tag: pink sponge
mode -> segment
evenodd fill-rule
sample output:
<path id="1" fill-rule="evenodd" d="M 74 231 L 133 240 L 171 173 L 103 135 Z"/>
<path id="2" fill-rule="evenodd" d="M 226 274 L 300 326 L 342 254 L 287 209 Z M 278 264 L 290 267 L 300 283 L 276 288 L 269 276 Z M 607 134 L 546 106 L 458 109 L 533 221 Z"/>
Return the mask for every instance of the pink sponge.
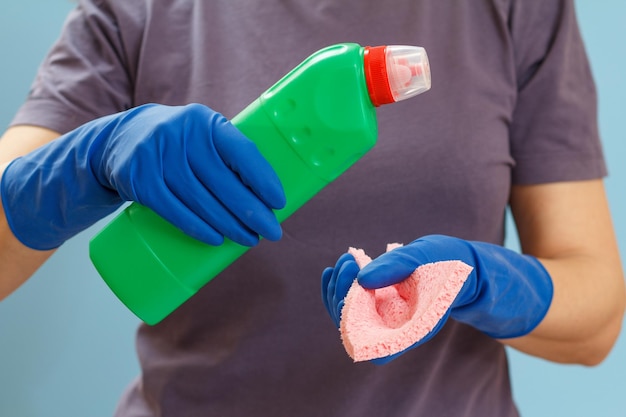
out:
<path id="1" fill-rule="evenodd" d="M 364 289 L 355 280 L 348 292 L 342 312 L 340 327 L 342 341 L 347 352 L 355 362 L 384 357 L 400 352 L 420 340 L 431 331 L 447 311 L 472 270 L 470 266 L 460 261 L 453 260 L 426 264 L 417 268 L 409 278 L 397 284 L 375 290 Z M 371 258 L 360 249 L 350 248 L 349 252 L 353 255 L 361 268 L 371 262 Z M 388 245 L 388 251 L 402 245 Z"/>

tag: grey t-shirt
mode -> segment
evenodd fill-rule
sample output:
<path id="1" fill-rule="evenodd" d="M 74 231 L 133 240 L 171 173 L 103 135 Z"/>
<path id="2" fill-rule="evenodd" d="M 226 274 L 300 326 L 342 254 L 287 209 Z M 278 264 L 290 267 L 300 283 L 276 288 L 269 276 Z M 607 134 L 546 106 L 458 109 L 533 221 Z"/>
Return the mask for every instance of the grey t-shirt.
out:
<path id="1" fill-rule="evenodd" d="M 116 416 L 456 416 L 516 416 L 503 346 L 471 327 L 450 321 L 434 339 L 383 366 L 352 362 L 343 349 L 338 333 L 320 300 L 320 274 L 351 246 L 361 247 L 372 256 L 382 253 L 387 242 L 409 242 L 424 234 L 437 233 L 501 244 L 504 236 L 504 218 L 511 184 L 528 184 L 598 178 L 606 174 L 597 128 L 595 89 L 570 0 L 500 0 L 460 1 L 270 0 L 254 3 L 243 0 L 109 0 L 84 0 L 70 16 L 60 38 L 41 67 L 29 97 L 14 119 L 14 124 L 34 124 L 65 132 L 93 118 L 149 102 L 168 104 L 203 103 L 231 118 L 313 51 L 338 42 L 354 42 L 364 45 L 403 44 L 424 46 L 430 54 L 433 90 L 417 98 L 379 108 L 379 142 L 372 151 L 285 222 L 281 242 L 262 241 L 159 325 L 139 328 L 137 344 L 143 374 L 131 385 L 121 400 Z"/>

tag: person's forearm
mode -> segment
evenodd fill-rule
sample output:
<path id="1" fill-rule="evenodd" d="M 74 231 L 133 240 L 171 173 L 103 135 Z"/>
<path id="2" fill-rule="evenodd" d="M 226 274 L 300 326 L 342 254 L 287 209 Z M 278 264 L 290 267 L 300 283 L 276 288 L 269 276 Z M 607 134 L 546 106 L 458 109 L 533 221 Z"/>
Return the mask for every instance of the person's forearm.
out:
<path id="1" fill-rule="evenodd" d="M 49 258 L 54 251 L 39 251 L 33 250 L 21 244 L 13 234 L 7 222 L 1 200 L 0 202 L 0 300 L 4 299 L 22 284 Z M 6 131 L 0 140 L 0 179 L 6 167 L 12 160 L 58 137 L 59 133 L 46 129 L 34 126 L 17 126 Z"/>
<path id="2" fill-rule="evenodd" d="M 506 344 L 528 354 L 561 363 L 577 363 L 585 365 L 597 365 L 608 355 L 620 332 L 624 314 L 625 296 L 624 283 L 616 258 L 613 263 L 598 262 L 585 256 L 573 255 L 559 259 L 545 259 L 541 260 L 553 279 L 554 289 L 554 297 L 547 315 L 537 328 L 526 336 L 502 341 Z"/>
<path id="3" fill-rule="evenodd" d="M 620 257 L 602 181 L 593 180 L 574 183 L 551 184 L 535 186 L 517 186 L 512 189 L 512 207 L 523 252 L 536 256 L 544 265 L 552 277 L 554 288 L 554 295 L 551 306 L 545 318 L 533 332 L 521 338 L 502 341 L 526 353 L 556 362 L 592 365 L 598 364 L 608 355 L 620 332 L 626 301 L 626 293 Z"/>
<path id="4" fill-rule="evenodd" d="M 35 251 L 23 245 L 15 238 L 8 225 L 4 213 L 1 202 L 0 203 L 0 266 L 0 300 L 4 299 L 21 285 L 49 258 L 54 251 Z M 4 169 L 7 164 L 0 166 L 0 177 Z"/>

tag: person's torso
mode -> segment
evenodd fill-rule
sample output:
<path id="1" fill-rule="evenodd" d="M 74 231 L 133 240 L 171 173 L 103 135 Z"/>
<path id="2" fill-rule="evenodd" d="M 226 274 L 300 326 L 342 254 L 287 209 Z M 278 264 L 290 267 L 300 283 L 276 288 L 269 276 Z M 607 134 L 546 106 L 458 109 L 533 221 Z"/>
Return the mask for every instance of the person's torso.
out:
<path id="1" fill-rule="evenodd" d="M 379 141 L 367 155 L 283 223 L 284 237 L 280 242 L 261 241 L 160 325 L 140 329 L 137 343 L 143 370 L 141 387 L 130 390 L 125 404 L 149 404 L 163 415 L 369 416 L 517 415 L 511 397 L 504 347 L 470 327 L 450 321 L 435 339 L 384 366 L 352 362 L 343 349 L 340 338 L 321 301 L 320 276 L 351 245 L 376 257 L 390 242 L 407 243 L 425 234 L 437 233 L 501 244 L 513 162 L 509 152 L 508 129 L 516 99 L 515 69 L 506 24 L 506 2 L 376 1 L 266 1 L 255 5 L 244 0 L 200 1 L 143 2 L 147 26 L 139 33 L 121 31 L 128 45 L 126 58 L 134 88 L 134 105 L 152 102 L 167 104 L 203 103 L 231 118 L 311 53 L 334 43 L 353 42 L 365 45 L 403 44 L 426 47 L 432 72 L 432 91 L 406 101 L 378 108 Z M 117 414 L 127 416 L 123 405 Z"/>

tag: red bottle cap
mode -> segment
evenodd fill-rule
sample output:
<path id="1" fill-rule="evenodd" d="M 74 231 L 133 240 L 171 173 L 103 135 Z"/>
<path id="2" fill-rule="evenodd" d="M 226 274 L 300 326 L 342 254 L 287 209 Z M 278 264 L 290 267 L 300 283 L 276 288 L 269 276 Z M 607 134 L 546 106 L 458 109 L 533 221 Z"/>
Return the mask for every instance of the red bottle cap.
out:
<path id="1" fill-rule="evenodd" d="M 377 107 L 381 105 L 403 100 L 429 90 L 431 85 L 429 62 L 424 48 L 412 46 L 393 45 L 389 46 L 364 47 L 364 67 L 367 86 L 371 101 Z"/>
<path id="2" fill-rule="evenodd" d="M 385 52 L 386 46 L 380 46 L 372 47 L 366 46 L 364 53 L 364 64 L 367 86 L 372 103 L 377 107 L 381 105 L 394 102 L 393 96 L 390 89 L 387 74 Z"/>

